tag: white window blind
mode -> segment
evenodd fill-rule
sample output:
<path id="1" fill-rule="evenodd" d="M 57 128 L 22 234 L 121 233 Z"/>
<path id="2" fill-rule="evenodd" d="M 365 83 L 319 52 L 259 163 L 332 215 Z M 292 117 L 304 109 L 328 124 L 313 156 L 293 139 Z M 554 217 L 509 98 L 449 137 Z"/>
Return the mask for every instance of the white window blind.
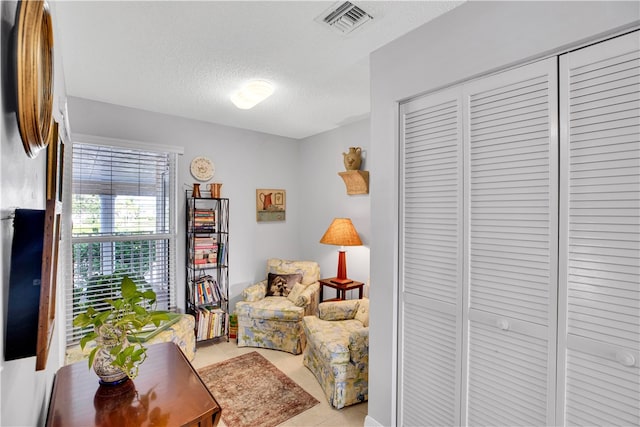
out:
<path id="1" fill-rule="evenodd" d="M 104 300 L 118 296 L 120 280 L 125 275 L 131 277 L 140 288 L 155 290 L 157 297 L 157 309 L 175 310 L 175 209 L 169 208 L 175 205 L 175 173 L 176 153 L 78 143 L 74 143 L 72 149 L 72 229 L 73 289 L 67 295 L 67 345 L 76 344 L 82 334 L 81 330 L 72 326 L 72 319 L 90 305 L 97 308 L 106 307 Z"/>

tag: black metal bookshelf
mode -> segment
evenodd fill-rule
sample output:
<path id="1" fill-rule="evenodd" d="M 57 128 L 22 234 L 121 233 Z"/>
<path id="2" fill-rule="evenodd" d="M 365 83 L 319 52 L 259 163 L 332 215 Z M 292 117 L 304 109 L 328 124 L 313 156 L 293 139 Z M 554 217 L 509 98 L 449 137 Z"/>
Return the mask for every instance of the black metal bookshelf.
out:
<path id="1" fill-rule="evenodd" d="M 195 335 L 198 342 L 229 339 L 229 275 L 228 264 L 229 250 L 229 198 L 193 197 L 192 191 L 186 190 L 186 284 L 185 291 L 186 311 L 196 317 Z"/>

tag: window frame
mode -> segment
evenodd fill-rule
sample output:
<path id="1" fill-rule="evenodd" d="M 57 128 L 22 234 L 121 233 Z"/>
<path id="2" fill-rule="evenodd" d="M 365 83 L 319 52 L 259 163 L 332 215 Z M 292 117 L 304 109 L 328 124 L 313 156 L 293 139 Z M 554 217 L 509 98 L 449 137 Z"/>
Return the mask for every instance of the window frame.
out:
<path id="1" fill-rule="evenodd" d="M 73 310 L 74 272 L 73 249 L 76 243 L 102 243 L 124 241 L 144 241 L 167 240 L 169 253 L 167 257 L 166 274 L 169 279 L 169 293 L 167 303 L 170 311 L 177 311 L 177 255 L 179 248 L 177 224 L 178 224 L 178 194 L 179 156 L 185 152 L 182 147 L 160 144 L 151 144 L 138 141 L 114 139 L 82 134 L 74 134 L 64 153 L 64 161 L 68 166 L 64 171 L 64 191 L 63 202 L 65 207 L 64 211 L 62 241 L 63 253 L 66 261 L 63 273 L 65 278 L 64 299 L 64 307 L 60 311 L 64 313 L 62 321 L 64 325 L 60 333 L 64 338 L 65 348 L 76 345 L 80 339 L 77 330 L 74 339 L 73 324 Z M 169 200 L 167 209 L 168 217 L 168 228 L 166 232 L 160 232 L 141 235 L 132 234 L 119 236 L 114 235 L 102 236 L 83 236 L 73 237 L 72 231 L 73 205 L 73 152 L 76 144 L 101 146 L 106 148 L 134 150 L 163 153 L 170 156 L 170 173 L 168 187 Z"/>

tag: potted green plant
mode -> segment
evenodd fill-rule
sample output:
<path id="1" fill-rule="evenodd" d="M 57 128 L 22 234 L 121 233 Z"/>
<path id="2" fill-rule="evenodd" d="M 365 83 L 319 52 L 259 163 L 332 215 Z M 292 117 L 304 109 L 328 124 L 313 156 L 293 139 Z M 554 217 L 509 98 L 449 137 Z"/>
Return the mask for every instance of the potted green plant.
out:
<path id="1" fill-rule="evenodd" d="M 89 355 L 88 363 L 100 378 L 100 384 L 115 385 L 136 377 L 140 365 L 146 358 L 146 349 L 140 341 L 129 342 L 128 336 L 142 331 L 145 326 L 153 323 L 157 328 L 162 321 L 169 319 L 168 312 L 153 310 L 156 300 L 156 293 L 152 290 L 139 291 L 136 283 L 125 275 L 120 282 L 121 297 L 107 300 L 108 308 L 104 310 L 98 311 L 92 306 L 88 307 L 86 311 L 77 315 L 73 321 L 73 325 L 80 328 L 93 327 L 80 339 L 80 345 L 83 350 L 88 343 L 94 341 L 96 345 Z"/>

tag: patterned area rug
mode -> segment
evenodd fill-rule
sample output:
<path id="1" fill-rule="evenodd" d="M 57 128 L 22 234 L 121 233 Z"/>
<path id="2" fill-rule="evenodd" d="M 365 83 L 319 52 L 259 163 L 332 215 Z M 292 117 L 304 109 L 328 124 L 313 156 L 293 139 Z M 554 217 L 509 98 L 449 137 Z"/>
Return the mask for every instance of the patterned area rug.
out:
<path id="1" fill-rule="evenodd" d="M 256 351 L 208 366 L 197 371 L 218 402 L 222 409 L 222 419 L 228 427 L 273 427 L 316 405 L 320 402 L 309 394 L 262 356 Z"/>

